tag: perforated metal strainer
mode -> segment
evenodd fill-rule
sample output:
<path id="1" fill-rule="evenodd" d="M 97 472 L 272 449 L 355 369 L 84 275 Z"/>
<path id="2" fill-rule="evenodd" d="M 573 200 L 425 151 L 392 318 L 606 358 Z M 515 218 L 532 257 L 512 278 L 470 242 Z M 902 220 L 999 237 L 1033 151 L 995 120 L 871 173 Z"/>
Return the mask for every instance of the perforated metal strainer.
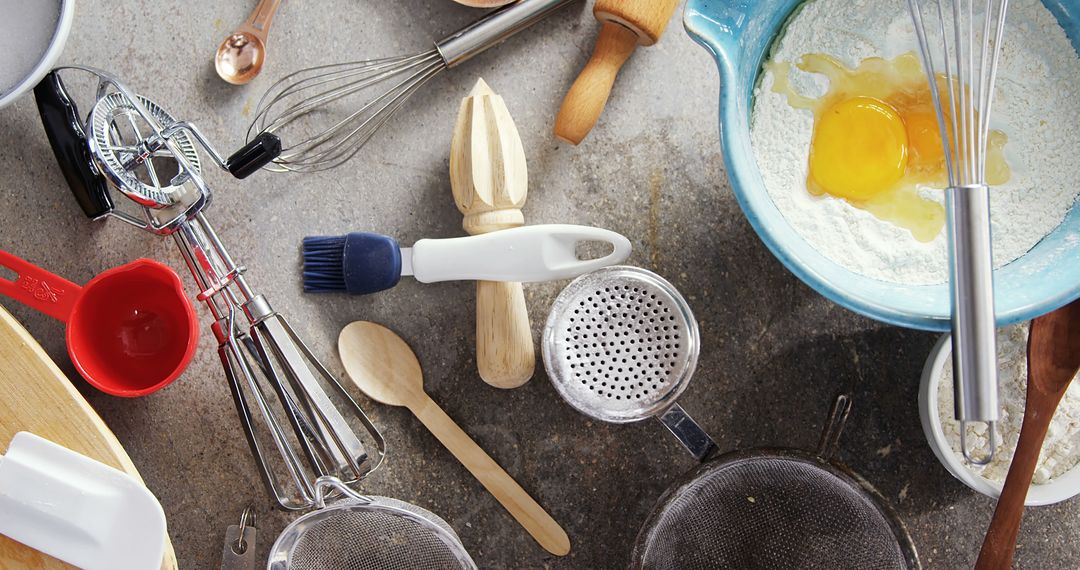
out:
<path id="1" fill-rule="evenodd" d="M 922 568 L 909 534 L 884 499 L 866 480 L 832 459 L 851 404 L 846 396 L 838 397 L 816 453 L 787 449 L 765 449 L 727 453 L 703 464 L 662 496 L 639 533 L 632 555 L 631 568 L 636 570 L 789 569 L 826 569 L 909 570 Z"/>
<path id="2" fill-rule="evenodd" d="M 286 528 L 272 546 L 267 566 L 267 570 L 475 570 L 476 566 L 451 527 L 437 515 L 414 505 L 393 499 L 357 494 L 334 477 L 320 477 L 316 485 L 316 503 L 321 508 L 297 519 Z M 326 494 L 335 491 L 344 497 L 330 506 L 325 505 Z"/>
<path id="3" fill-rule="evenodd" d="M 686 301 L 670 283 L 654 273 L 636 267 L 614 266 L 584 275 L 571 282 L 558 296 L 552 307 L 543 333 L 543 357 L 548 376 L 564 400 L 579 411 L 600 421 L 626 423 L 656 417 L 700 460 L 715 447 L 712 441 L 676 402 L 690 381 L 696 366 L 700 343 L 697 323 Z"/>

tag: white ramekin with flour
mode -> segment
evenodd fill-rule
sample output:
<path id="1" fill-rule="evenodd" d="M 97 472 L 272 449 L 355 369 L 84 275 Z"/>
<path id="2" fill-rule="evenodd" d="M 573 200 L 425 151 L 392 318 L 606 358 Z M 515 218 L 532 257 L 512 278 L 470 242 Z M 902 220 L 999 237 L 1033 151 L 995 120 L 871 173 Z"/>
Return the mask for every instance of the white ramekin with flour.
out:
<path id="1" fill-rule="evenodd" d="M 7 106 L 34 87 L 54 65 L 62 52 L 71 28 L 74 10 L 74 0 L 0 0 L 0 52 L 5 54 L 0 64 L 0 108 Z"/>
<path id="2" fill-rule="evenodd" d="M 951 336 L 943 334 L 931 352 L 924 367 L 919 394 L 919 412 L 924 433 L 931 448 L 942 465 L 956 478 L 975 491 L 993 498 L 999 497 L 1022 417 L 1024 402 L 1022 387 L 1026 384 L 1026 324 L 999 330 L 999 369 L 1003 386 L 1001 402 L 1003 417 L 998 432 L 1005 431 L 1004 438 L 999 437 L 997 454 L 993 464 L 993 480 L 979 473 L 988 469 L 967 465 L 959 453 L 957 443 L 946 434 L 946 422 L 950 432 L 958 433 L 950 402 L 942 396 L 942 383 L 946 376 L 951 376 Z M 1040 457 L 1040 465 L 1025 501 L 1027 507 L 1054 504 L 1080 494 L 1080 445 L 1073 446 L 1071 441 L 1080 441 L 1080 381 L 1076 381 L 1069 389 L 1055 417 L 1061 435 L 1056 450 L 1068 449 L 1068 456 L 1055 459 L 1058 463 L 1052 476 Z"/>

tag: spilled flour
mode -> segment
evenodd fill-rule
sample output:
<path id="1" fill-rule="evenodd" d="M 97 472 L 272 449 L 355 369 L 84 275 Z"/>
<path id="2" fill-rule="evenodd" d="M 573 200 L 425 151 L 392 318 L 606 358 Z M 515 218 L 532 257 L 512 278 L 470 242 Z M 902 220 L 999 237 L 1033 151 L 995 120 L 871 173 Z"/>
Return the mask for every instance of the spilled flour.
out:
<path id="1" fill-rule="evenodd" d="M 1010 5 L 994 103 L 992 127 L 1008 134 L 1005 156 L 1013 175 L 1008 183 L 991 189 L 992 228 L 995 265 L 999 267 L 1023 255 L 1062 222 L 1080 192 L 1080 59 L 1055 19 L 1038 0 L 1014 0 Z M 766 187 L 772 199 L 791 226 L 816 250 L 848 270 L 884 281 L 911 284 L 943 283 L 947 278 L 947 247 L 944 230 L 930 242 L 918 242 L 909 232 L 833 196 L 812 196 L 806 189 L 809 150 L 813 131 L 812 112 L 791 108 L 784 95 L 772 92 L 774 74 L 766 71 L 757 89 L 751 123 L 752 147 Z M 867 57 L 892 58 L 918 49 L 906 2 L 891 0 L 808 0 L 790 20 L 784 36 L 773 46 L 772 61 L 796 63 L 804 54 L 821 53 L 832 55 L 851 68 Z M 791 83 L 796 90 L 813 98 L 826 93 L 827 79 L 792 68 Z M 943 203 L 944 193 L 937 189 L 920 188 L 920 193 Z"/>

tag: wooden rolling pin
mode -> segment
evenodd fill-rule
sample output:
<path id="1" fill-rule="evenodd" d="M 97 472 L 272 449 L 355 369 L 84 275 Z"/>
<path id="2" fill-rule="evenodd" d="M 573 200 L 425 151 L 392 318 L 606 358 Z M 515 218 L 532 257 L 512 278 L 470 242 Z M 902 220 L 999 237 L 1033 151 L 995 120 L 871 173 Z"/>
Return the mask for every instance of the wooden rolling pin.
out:
<path id="1" fill-rule="evenodd" d="M 14 435 L 20 431 L 28 431 L 141 479 L 135 467 L 115 436 L 86 401 L 33 338 L 4 308 L 0 306 L 0 395 L 0 452 L 4 451 Z M 0 568 L 68 569 L 74 567 L 0 535 Z M 171 544 L 166 536 L 166 547 L 162 570 L 176 570 L 177 564 Z"/>
<path id="2" fill-rule="evenodd" d="M 502 98 L 481 79 L 461 104 L 451 146 L 450 175 L 453 194 L 458 209 L 464 214 L 463 227 L 471 236 L 524 225 L 521 209 L 526 200 L 528 181 L 525 154 L 517 129 Z M 490 385 L 501 388 L 515 388 L 532 378 L 535 366 L 535 353 L 527 309 L 521 284 L 479 281 L 477 285 L 477 366 L 481 378 Z"/>
<path id="3" fill-rule="evenodd" d="M 585 138 L 595 125 L 604 109 L 619 70 L 638 45 L 650 46 L 659 41 L 677 5 L 679 0 L 595 0 L 594 15 L 602 25 L 593 55 L 572 86 L 564 99 L 556 120 L 554 132 L 559 139 L 577 145 Z"/>

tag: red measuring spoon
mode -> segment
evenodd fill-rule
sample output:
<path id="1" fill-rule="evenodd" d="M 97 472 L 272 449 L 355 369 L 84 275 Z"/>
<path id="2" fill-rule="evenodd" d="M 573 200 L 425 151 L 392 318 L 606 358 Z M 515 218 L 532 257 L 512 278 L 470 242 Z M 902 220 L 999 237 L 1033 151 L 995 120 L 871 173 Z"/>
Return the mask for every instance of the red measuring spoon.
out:
<path id="1" fill-rule="evenodd" d="M 77 370 L 91 385 L 108 394 L 125 397 L 138 397 L 157 391 L 176 379 L 192 359 L 198 340 L 198 325 L 193 307 L 184 292 L 181 280 L 174 270 L 156 261 L 141 259 L 100 273 L 83 288 L 0 249 L 0 265 L 18 274 L 12 282 L 0 276 L 0 293 L 66 323 L 66 339 L 69 355 Z"/>

